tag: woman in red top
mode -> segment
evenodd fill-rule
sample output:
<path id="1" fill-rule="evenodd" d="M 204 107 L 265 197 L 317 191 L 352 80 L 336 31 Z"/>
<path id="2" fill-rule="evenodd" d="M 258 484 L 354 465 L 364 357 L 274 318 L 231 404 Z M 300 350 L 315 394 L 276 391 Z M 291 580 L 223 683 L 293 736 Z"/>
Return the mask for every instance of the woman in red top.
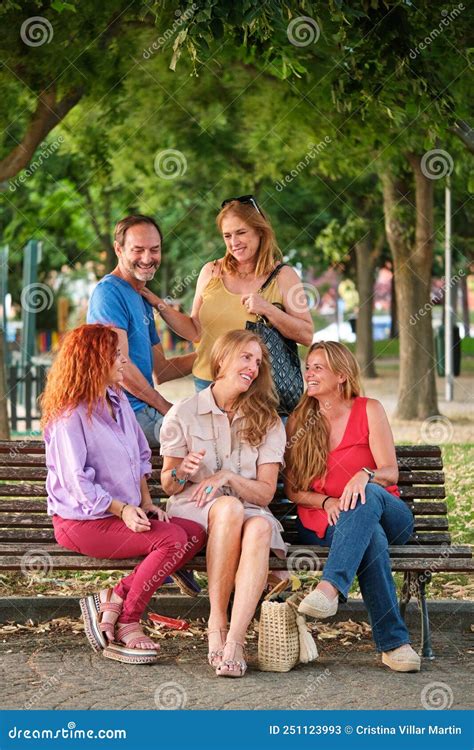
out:
<path id="1" fill-rule="evenodd" d="M 336 614 L 339 594 L 347 597 L 354 578 L 358 577 L 362 595 L 370 616 L 375 643 L 384 664 L 397 671 L 419 671 L 420 658 L 411 647 L 408 631 L 399 611 L 389 556 L 389 544 L 406 544 L 413 531 L 413 515 L 400 497 L 397 485 L 398 470 L 392 433 L 383 406 L 374 399 L 361 397 L 360 371 L 356 359 L 346 347 L 336 342 L 321 342 L 312 346 L 308 354 L 305 377 L 307 390 L 287 424 L 286 494 L 298 507 L 298 529 L 301 543 L 331 547 L 320 583 L 301 603 L 300 612 L 321 618 Z"/>

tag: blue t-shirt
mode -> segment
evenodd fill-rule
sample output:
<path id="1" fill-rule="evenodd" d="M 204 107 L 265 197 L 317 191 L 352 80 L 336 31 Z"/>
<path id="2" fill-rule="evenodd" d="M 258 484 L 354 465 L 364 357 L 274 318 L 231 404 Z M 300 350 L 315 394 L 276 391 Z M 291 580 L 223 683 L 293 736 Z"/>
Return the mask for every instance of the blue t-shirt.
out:
<path id="1" fill-rule="evenodd" d="M 137 367 L 150 385 L 154 388 L 153 377 L 153 356 L 152 347 L 161 342 L 156 330 L 152 307 L 129 283 L 114 275 L 109 274 L 102 279 L 93 291 L 89 304 L 87 318 L 88 323 L 110 324 L 127 332 L 129 351 L 129 358 Z M 145 407 L 146 403 L 125 391 L 135 412 L 139 411 Z"/>

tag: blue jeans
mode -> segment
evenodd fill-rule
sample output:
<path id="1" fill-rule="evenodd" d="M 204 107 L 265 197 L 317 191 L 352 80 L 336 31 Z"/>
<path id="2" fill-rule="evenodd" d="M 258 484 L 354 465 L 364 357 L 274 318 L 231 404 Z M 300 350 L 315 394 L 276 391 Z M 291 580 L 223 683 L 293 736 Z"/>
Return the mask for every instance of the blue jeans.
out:
<path id="1" fill-rule="evenodd" d="M 147 405 L 144 408 L 137 412 L 135 412 L 135 416 L 142 429 L 149 444 L 150 448 L 159 447 L 160 444 L 159 439 L 160 431 L 164 416 L 155 409 Z"/>
<path id="2" fill-rule="evenodd" d="M 354 579 L 357 575 L 363 599 L 367 607 L 372 628 L 373 637 L 378 651 L 388 651 L 410 642 L 409 634 L 399 610 L 396 590 L 391 570 L 388 548 L 390 544 L 404 545 L 412 535 L 414 522 L 412 513 L 402 500 L 392 495 L 378 485 L 370 483 L 366 488 L 366 503 L 362 505 L 359 499 L 355 508 L 341 513 L 335 526 L 329 526 L 323 539 L 318 538 L 314 531 L 306 529 L 298 519 L 298 530 L 301 543 L 329 546 L 330 550 L 321 579 L 332 583 L 346 598 Z"/>
<path id="3" fill-rule="evenodd" d="M 211 380 L 207 380 L 193 376 L 194 381 L 195 389 L 197 393 L 203 390 L 211 385 L 213 381 Z"/>

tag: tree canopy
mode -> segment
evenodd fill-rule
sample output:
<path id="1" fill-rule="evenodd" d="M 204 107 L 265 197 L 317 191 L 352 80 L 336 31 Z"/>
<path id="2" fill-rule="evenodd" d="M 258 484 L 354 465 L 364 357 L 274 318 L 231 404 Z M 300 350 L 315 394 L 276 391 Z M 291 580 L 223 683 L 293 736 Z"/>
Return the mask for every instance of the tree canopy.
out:
<path id="1" fill-rule="evenodd" d="M 454 246 L 457 268 L 468 268 L 472 255 L 469 233 L 473 168 L 471 48 L 466 31 L 473 23 L 473 7 L 438 8 L 437 4 L 371 0 L 323 3 L 239 0 L 184 3 L 170 2 L 29 0 L 21 4 L 8 0 L 0 7 L 0 81 L 4 94 L 0 103 L 0 165 L 2 242 L 10 242 L 13 277 L 18 279 L 23 246 L 32 236 L 44 242 L 43 271 L 93 260 L 105 268 L 112 263 L 111 234 L 114 222 L 129 212 L 153 213 L 162 223 L 166 239 L 161 292 L 179 288 L 178 296 L 190 298 L 201 263 L 223 252 L 214 221 L 223 198 L 254 191 L 273 221 L 283 253 L 310 273 L 319 273 L 330 263 L 350 259 L 346 270 L 356 278 L 354 254 L 369 233 L 392 255 L 407 315 L 429 302 L 431 270 L 442 273 L 441 254 L 443 235 L 442 176 L 450 172 L 455 196 Z M 401 325 L 401 381 L 411 375 L 420 341 L 432 336 L 430 319 L 417 330 Z M 433 376 L 427 393 L 400 394 L 401 415 L 424 416 L 437 411 Z M 429 345 L 422 372 L 433 373 L 432 352 Z"/>

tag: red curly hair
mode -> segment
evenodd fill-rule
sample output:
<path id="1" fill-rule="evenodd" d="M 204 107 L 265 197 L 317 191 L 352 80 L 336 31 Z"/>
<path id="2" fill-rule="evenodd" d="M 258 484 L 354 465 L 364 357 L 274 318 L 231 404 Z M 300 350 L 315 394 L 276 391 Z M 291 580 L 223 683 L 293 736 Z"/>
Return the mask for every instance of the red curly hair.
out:
<path id="1" fill-rule="evenodd" d="M 111 367 L 117 355 L 118 337 L 115 331 L 109 326 L 98 324 L 85 324 L 68 333 L 64 338 L 48 375 L 45 389 L 40 398 L 40 403 L 42 411 L 41 428 L 74 409 L 81 403 L 87 403 L 89 418 L 98 401 L 103 399 Z"/>

